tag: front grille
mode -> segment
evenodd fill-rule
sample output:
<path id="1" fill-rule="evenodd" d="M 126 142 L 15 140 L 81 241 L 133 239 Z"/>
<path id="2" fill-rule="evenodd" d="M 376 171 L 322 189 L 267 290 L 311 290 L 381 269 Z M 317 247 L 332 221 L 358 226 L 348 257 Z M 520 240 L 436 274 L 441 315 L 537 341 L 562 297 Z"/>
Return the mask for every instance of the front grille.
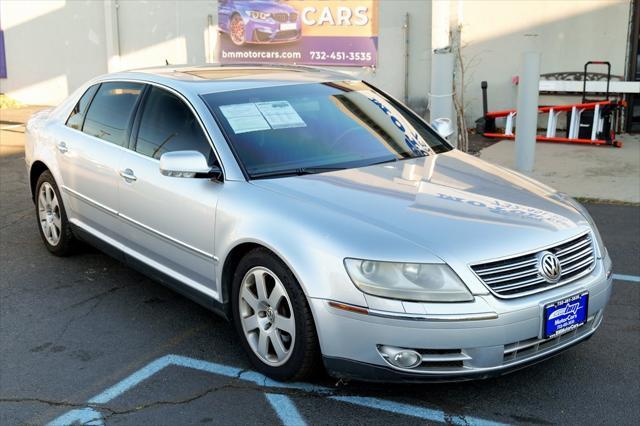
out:
<path id="1" fill-rule="evenodd" d="M 299 31 L 295 30 L 287 30 L 285 31 L 281 31 L 277 33 L 276 34 L 275 39 L 283 39 L 281 40 L 292 38 L 297 36 Z"/>
<path id="2" fill-rule="evenodd" d="M 289 21 L 289 14 L 285 13 L 273 13 L 271 15 L 274 20 L 278 22 L 285 23 Z"/>
<path id="3" fill-rule="evenodd" d="M 547 249 L 507 259 L 479 264 L 471 266 L 476 275 L 496 294 L 503 297 L 515 297 L 543 290 L 547 288 L 565 284 L 589 273 L 595 267 L 595 259 L 592 238 L 589 232 L 576 238 Z M 538 270 L 538 262 L 537 255 L 542 251 L 548 251 L 556 255 L 560 261 L 561 269 L 560 281 L 556 283 L 551 283 L 541 276 Z"/>

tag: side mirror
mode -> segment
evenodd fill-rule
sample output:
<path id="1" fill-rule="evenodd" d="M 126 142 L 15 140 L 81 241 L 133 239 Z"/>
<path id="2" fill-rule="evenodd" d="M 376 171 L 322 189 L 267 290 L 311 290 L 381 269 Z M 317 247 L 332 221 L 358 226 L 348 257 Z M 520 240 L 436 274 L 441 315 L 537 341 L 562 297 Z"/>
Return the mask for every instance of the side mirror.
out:
<path id="1" fill-rule="evenodd" d="M 438 118 L 432 121 L 431 125 L 436 132 L 441 136 L 446 139 L 453 134 L 454 130 L 451 120 L 447 118 Z"/>
<path id="2" fill-rule="evenodd" d="M 185 178 L 206 177 L 220 179 L 222 172 L 219 166 L 209 166 L 206 158 L 202 153 L 197 151 L 176 151 L 164 153 L 160 159 L 160 173 L 165 176 Z"/>

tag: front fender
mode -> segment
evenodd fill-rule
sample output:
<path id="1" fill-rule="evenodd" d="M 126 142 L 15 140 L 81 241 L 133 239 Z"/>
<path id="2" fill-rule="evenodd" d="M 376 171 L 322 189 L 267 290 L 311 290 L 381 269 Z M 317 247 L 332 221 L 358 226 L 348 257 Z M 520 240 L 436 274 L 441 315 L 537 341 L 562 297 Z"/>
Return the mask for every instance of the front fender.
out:
<path id="1" fill-rule="evenodd" d="M 389 252 L 399 259 L 412 259 L 420 252 L 422 257 L 415 260 L 429 262 L 443 262 L 409 241 L 364 222 L 327 209 L 322 209 L 310 203 L 271 192 L 246 182 L 235 182 L 227 181 L 216 211 L 215 240 L 215 253 L 219 260 L 218 265 L 224 265 L 229 253 L 240 244 L 253 243 L 264 246 L 280 257 L 295 275 L 307 297 L 334 300 L 361 306 L 368 306 L 364 295 L 351 281 L 343 265 L 344 258 L 351 257 L 382 260 L 389 260 Z M 222 266 L 217 271 L 217 282 L 220 287 L 222 281 Z M 223 289 L 218 287 L 219 294 L 224 294 Z"/>

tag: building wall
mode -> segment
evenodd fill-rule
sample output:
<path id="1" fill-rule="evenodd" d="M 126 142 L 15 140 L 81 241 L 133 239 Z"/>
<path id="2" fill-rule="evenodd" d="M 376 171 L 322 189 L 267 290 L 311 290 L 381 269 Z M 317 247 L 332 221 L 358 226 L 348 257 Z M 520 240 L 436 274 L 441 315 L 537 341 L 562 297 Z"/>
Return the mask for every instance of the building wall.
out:
<path id="1" fill-rule="evenodd" d="M 171 64 L 201 64 L 207 61 L 207 47 L 214 51 L 217 37 L 217 0 L 163 1 L 148 1 L 136 0 L 120 1 L 116 11 L 114 2 L 64 0 L 38 1 L 3 0 L 0 4 L 2 27 L 5 31 L 8 77 L 0 80 L 0 90 L 21 102 L 33 104 L 57 104 L 82 83 L 95 76 L 110 71 L 164 65 L 166 60 Z M 430 56 L 430 32 L 424 30 L 430 26 L 430 1 L 382 0 L 380 8 L 379 31 L 379 56 L 377 69 L 341 68 L 345 72 L 368 80 L 399 97 L 404 95 L 404 36 L 402 27 L 405 13 L 411 14 L 410 75 L 409 88 L 412 104 L 424 108 L 428 91 Z M 120 56 L 115 62 L 111 54 L 118 49 L 118 40 L 114 40 L 111 47 L 107 33 L 118 33 Z M 210 39 L 207 15 L 212 15 L 214 28 Z M 110 14 L 117 14 L 117 20 L 110 21 Z"/>
<path id="2" fill-rule="evenodd" d="M 67 0 L 30 1 L 1 0 L 0 5 L 1 24 L 4 28 L 8 78 L 0 80 L 0 91 L 24 103 L 39 104 L 56 104 L 89 78 L 112 70 L 164 65 L 165 60 L 172 64 L 203 64 L 207 59 L 207 48 L 216 49 L 217 0 L 166 1 L 120 0 L 116 12 L 115 1 Z M 462 22 L 463 57 L 466 65 L 464 94 L 469 124 L 481 115 L 480 80 L 489 81 L 491 110 L 515 107 L 517 88 L 512 83 L 512 77 L 517 75 L 522 53 L 528 50 L 542 51 L 542 72 L 581 70 L 584 62 L 590 59 L 610 60 L 615 74 L 624 74 L 630 0 L 584 0 L 462 1 L 451 0 L 452 25 Z M 344 68 L 340 70 L 372 82 L 400 99 L 404 91 L 404 35 L 402 27 L 406 12 L 410 15 L 409 103 L 420 112 L 425 108 L 430 87 L 431 45 L 431 0 L 381 0 L 379 12 L 379 53 L 377 69 Z M 119 43 L 109 37 L 118 32 L 121 57 L 113 59 Z M 211 15 L 214 27 L 210 39 L 206 15 Z"/>
<path id="3" fill-rule="evenodd" d="M 26 2 L 2 0 L 0 4 L 0 23 L 4 31 L 7 68 L 7 78 L 0 79 L 0 92 L 8 94 L 21 102 L 29 104 L 56 104 L 89 78 L 107 72 L 103 6 L 100 2 L 52 0 Z"/>
<path id="4" fill-rule="evenodd" d="M 628 47 L 629 0 L 600 1 L 574 0 L 551 1 L 541 0 L 509 1 L 492 0 L 488 1 L 464 1 L 462 8 L 462 50 L 465 63 L 465 98 L 467 122 L 471 123 L 482 115 L 480 82 L 486 80 L 489 86 L 489 110 L 498 110 L 516 108 L 517 86 L 512 83 L 512 78 L 518 75 L 523 53 L 527 51 L 541 51 L 541 74 L 565 71 L 582 71 L 585 62 L 589 60 L 603 60 L 612 62 L 612 74 L 625 76 L 625 59 Z M 540 103 L 574 102 L 576 98 L 560 100 L 548 97 L 540 97 Z M 589 71 L 599 72 L 607 68 L 594 68 Z"/>

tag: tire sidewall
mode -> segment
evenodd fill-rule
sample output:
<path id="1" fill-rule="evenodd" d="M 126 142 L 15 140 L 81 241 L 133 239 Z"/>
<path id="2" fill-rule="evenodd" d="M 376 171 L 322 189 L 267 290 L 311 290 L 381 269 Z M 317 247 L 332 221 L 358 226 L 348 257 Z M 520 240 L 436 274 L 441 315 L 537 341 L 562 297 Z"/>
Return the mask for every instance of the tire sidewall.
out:
<path id="1" fill-rule="evenodd" d="M 310 330 L 307 325 L 309 320 L 306 316 L 310 314 L 305 296 L 300 286 L 292 273 L 283 262 L 266 250 L 258 249 L 252 251 L 241 260 L 234 274 L 232 286 L 232 309 L 234 325 L 241 339 L 241 343 L 252 363 L 260 372 L 278 380 L 289 380 L 297 375 L 303 366 L 307 353 L 311 348 L 307 347 L 309 340 L 315 338 L 315 330 Z M 262 361 L 253 351 L 246 339 L 239 315 L 239 294 L 242 282 L 247 272 L 258 265 L 267 268 L 279 278 L 286 290 L 292 305 L 296 330 L 296 337 L 291 355 L 285 363 L 279 366 L 271 366 Z"/>

